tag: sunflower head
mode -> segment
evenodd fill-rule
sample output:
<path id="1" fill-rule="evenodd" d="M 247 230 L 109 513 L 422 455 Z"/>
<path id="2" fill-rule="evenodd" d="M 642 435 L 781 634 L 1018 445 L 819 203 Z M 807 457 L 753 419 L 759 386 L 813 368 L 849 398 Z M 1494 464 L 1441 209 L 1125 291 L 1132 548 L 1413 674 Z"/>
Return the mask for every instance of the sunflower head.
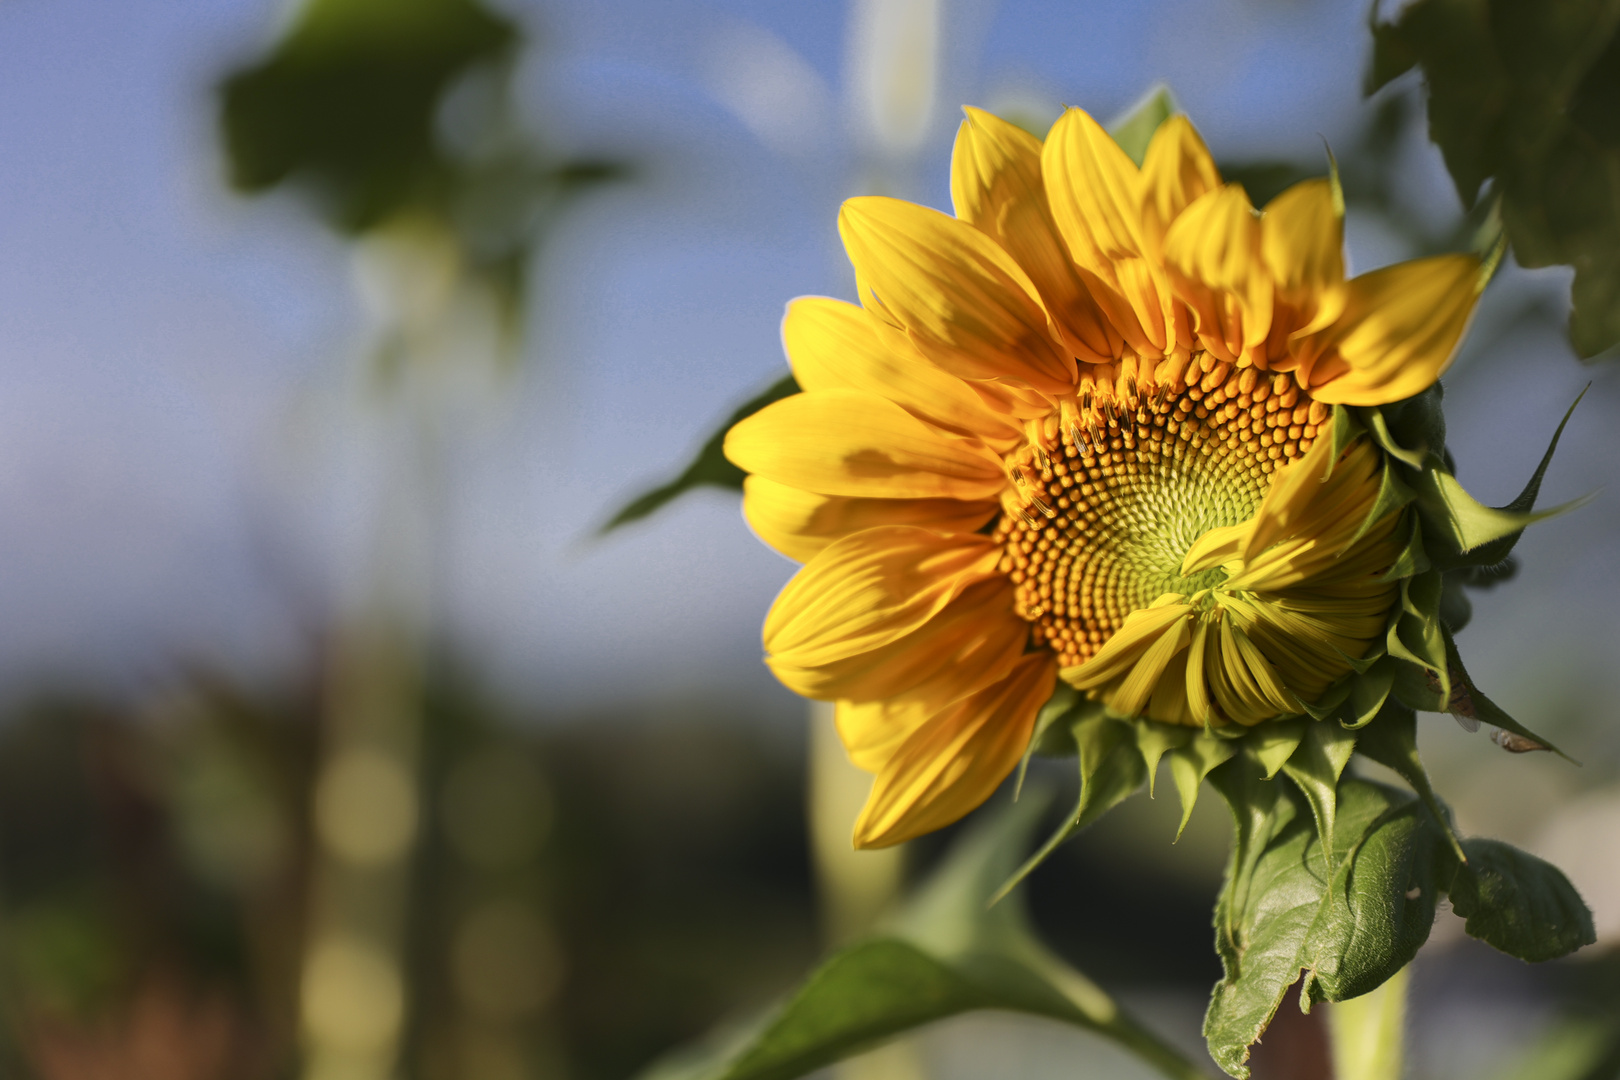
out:
<path id="1" fill-rule="evenodd" d="M 1472 254 L 1440 255 L 1345 278 L 1342 201 L 1334 179 L 1305 180 L 1256 211 L 1241 185 L 1226 184 L 1186 118 L 1166 119 L 1137 163 L 1086 112 L 1070 108 L 1043 142 L 992 115 L 969 108 L 952 159 L 953 216 L 890 198 L 852 198 L 838 218 L 862 303 L 806 297 L 789 304 L 782 335 L 800 392 L 733 426 L 725 454 L 745 471 L 745 515 L 762 540 L 806 565 L 780 594 L 764 626 L 767 664 L 795 692 L 838 702 L 837 723 L 852 759 L 877 777 L 855 835 L 858 846 L 892 844 L 951 822 L 984 800 L 1027 753 L 1047 703 L 1075 701 L 1116 721 L 1228 741 L 1282 721 L 1335 716 L 1352 726 L 1367 722 L 1394 687 L 1450 695 L 1454 672 L 1438 613 L 1447 571 L 1524 525 L 1524 513 L 1496 520 L 1490 540 L 1452 535 L 1437 567 L 1432 535 L 1476 514 L 1446 468 L 1436 380 L 1453 355 L 1490 268 Z M 1422 674 L 1394 674 L 1396 659 Z"/>

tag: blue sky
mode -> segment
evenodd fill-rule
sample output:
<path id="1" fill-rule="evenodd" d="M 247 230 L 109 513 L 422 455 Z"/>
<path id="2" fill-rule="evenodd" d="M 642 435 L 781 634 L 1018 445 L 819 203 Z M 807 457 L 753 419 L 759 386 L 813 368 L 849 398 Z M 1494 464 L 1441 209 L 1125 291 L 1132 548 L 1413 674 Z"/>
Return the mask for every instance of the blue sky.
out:
<path id="1" fill-rule="evenodd" d="M 262 673 L 297 662 L 308 625 L 358 571 L 351 519 L 365 482 L 343 438 L 342 386 L 362 329 L 347 252 L 284 197 L 244 202 L 223 189 L 210 92 L 219 75 L 269 41 L 282 7 L 262 0 L 18 0 L 0 7 L 0 429 L 0 675 L 14 687 L 46 670 L 110 682 L 152 681 L 191 657 Z M 557 231 L 537 272 L 528 362 L 507 403 L 454 447 L 444 560 L 446 623 L 506 686 L 557 714 L 609 703 L 730 700 L 773 717 L 798 710 L 759 664 L 758 626 L 771 597 L 794 569 L 747 534 L 731 497 L 704 492 L 650 522 L 595 543 L 587 535 L 619 501 L 675 469 L 721 415 L 782 371 L 777 325 L 785 301 L 801 293 L 852 294 L 833 225 L 838 202 L 862 183 L 844 102 L 844 4 L 596 0 L 510 6 L 542 41 L 518 80 L 531 121 L 559 149 L 627 155 L 641 163 L 638 180 L 593 197 Z M 1089 3 L 948 2 L 941 95 L 949 102 L 1076 104 L 1108 117 L 1160 79 L 1168 81 L 1219 157 L 1320 159 L 1322 137 L 1342 146 L 1365 113 L 1358 86 L 1367 41 L 1360 4 L 1298 0 Z M 1557 672 L 1580 700 L 1613 692 L 1616 496 L 1603 492 L 1596 506 L 1531 533 L 1522 580 L 1482 600 L 1480 611 L 1523 609 L 1516 633 L 1472 629 L 1464 646 L 1510 706 L 1530 678 Z M 1493 312 L 1538 296 L 1557 304 L 1567 278 L 1514 273 L 1492 290 L 1450 394 L 1461 477 L 1497 502 L 1515 493 L 1565 405 L 1588 377 L 1550 328 L 1496 341 Z M 1593 408 L 1579 415 L 1548 487 L 1554 499 L 1600 486 L 1615 445 L 1599 417 L 1616 403 L 1616 378 L 1601 371 Z M 760 59 L 798 80 L 781 128 L 751 126 L 727 94 L 727 74 Z M 909 196 L 943 206 L 954 109 L 944 109 L 904 185 Z M 1432 150 L 1412 146 L 1407 171 L 1420 204 L 1447 215 L 1456 203 Z M 1399 242 L 1369 222 L 1351 221 L 1352 256 L 1362 269 L 1403 256 Z"/>

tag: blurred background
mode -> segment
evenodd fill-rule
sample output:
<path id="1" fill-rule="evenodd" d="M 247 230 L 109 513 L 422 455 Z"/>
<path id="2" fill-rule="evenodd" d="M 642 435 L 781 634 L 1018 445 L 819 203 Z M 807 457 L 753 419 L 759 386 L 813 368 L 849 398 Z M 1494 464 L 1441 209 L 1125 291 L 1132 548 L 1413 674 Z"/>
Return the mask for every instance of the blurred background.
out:
<path id="1" fill-rule="evenodd" d="M 1412 74 L 1364 100 L 1364 5 L 1320 0 L 1153 0 L 1084 4 L 1014 0 L 580 0 L 12 0 L 0 12 L 0 650 L 0 1074 L 40 1078 L 617 1079 L 781 992 L 947 842 L 855 863 L 837 851 L 850 780 L 823 766 L 819 832 L 807 830 L 807 711 L 760 664 L 760 619 L 794 567 L 751 538 L 731 491 L 701 488 L 656 515 L 603 534 L 616 509 L 682 469 L 729 411 L 785 374 L 777 327 L 786 300 L 808 293 L 855 297 L 834 224 L 843 197 L 881 191 L 948 209 L 948 158 L 961 103 L 981 104 L 1041 133 L 1067 103 L 1113 118 L 1163 81 L 1255 202 L 1326 166 L 1325 141 L 1343 168 L 1353 270 L 1467 245 L 1470 226 L 1425 128 L 1422 86 Z M 1507 266 L 1487 294 L 1445 392 L 1458 475 L 1487 503 L 1516 495 L 1569 402 L 1591 381 L 1545 484 L 1548 504 L 1595 491 L 1593 503 L 1526 534 L 1517 579 L 1481 595 L 1462 646 L 1482 687 L 1583 762 L 1509 754 L 1439 715 L 1423 718 L 1422 750 L 1464 830 L 1514 841 L 1566 869 L 1596 912 L 1600 943 L 1571 961 L 1532 969 L 1469 941 L 1448 912 L 1416 965 L 1410 1076 L 1489 1076 L 1561 1031 L 1614 1030 L 1613 950 L 1620 941 L 1620 565 L 1615 368 L 1578 363 L 1565 338 L 1570 273 Z M 1228 830 L 1210 798 L 1178 845 L 1173 801 L 1137 798 L 1054 858 L 1027 890 L 1038 924 L 1053 945 L 1191 1051 L 1217 966 L 1208 923 Z M 1100 1041 L 1036 1021 L 974 1016 L 931 1029 L 871 1076 L 1144 1076 Z"/>

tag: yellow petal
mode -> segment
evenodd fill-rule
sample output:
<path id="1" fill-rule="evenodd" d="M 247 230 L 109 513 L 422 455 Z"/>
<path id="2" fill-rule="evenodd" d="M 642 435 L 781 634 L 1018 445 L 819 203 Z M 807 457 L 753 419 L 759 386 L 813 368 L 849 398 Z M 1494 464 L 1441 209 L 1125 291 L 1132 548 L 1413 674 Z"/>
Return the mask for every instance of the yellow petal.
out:
<path id="1" fill-rule="evenodd" d="M 868 499 L 822 495 L 785 485 L 756 474 L 744 480 L 743 513 L 758 538 L 789 558 L 805 563 L 835 540 L 871 527 L 887 525 L 915 525 L 941 532 L 971 533 L 984 526 L 999 508 L 996 501 L 965 502 L 953 499 Z"/>
<path id="2" fill-rule="evenodd" d="M 1171 282 L 1179 295 L 1197 315 L 1197 336 L 1204 347 L 1222 361 L 1235 361 L 1247 351 L 1254 351 L 1265 342 L 1271 328 L 1273 287 L 1261 256 L 1261 225 L 1241 185 L 1231 184 L 1210 191 L 1195 200 L 1171 224 L 1164 240 L 1164 258 Z"/>
<path id="3" fill-rule="evenodd" d="M 916 418 L 892 401 L 858 390 L 829 390 L 794 395 L 772 404 L 732 426 L 723 444 L 727 458 L 745 471 L 820 494 L 878 498 L 949 498 L 980 500 L 995 498 L 1007 483 L 1000 459 L 979 441 L 952 436 Z"/>
<path id="4" fill-rule="evenodd" d="M 1324 295 L 1344 282 L 1343 243 L 1343 212 L 1328 179 L 1316 178 L 1295 184 L 1271 200 L 1266 206 L 1261 219 L 1263 257 L 1280 295 L 1292 302 L 1301 297 Z"/>
<path id="5" fill-rule="evenodd" d="M 992 539 L 975 534 L 946 535 L 915 527 L 887 526 L 862 531 L 832 543 L 798 572 L 777 598 L 764 624 L 764 647 L 775 659 L 796 667 L 815 667 L 878 649 L 922 627 L 968 586 L 994 575 L 1000 553 Z"/>
<path id="6" fill-rule="evenodd" d="M 835 723 L 851 763 L 867 772 L 876 773 L 884 767 L 898 748 L 931 714 L 916 702 L 905 700 L 881 700 L 861 703 L 842 701 L 836 702 Z"/>
<path id="7" fill-rule="evenodd" d="M 1472 255 L 1450 254 L 1406 262 L 1357 277 L 1348 283 L 1344 312 L 1333 325 L 1320 332 L 1329 357 L 1336 355 L 1348 369 L 1308 389 L 1318 401 L 1363 406 L 1385 404 L 1412 396 L 1433 384 L 1451 361 L 1485 283 L 1479 259 Z"/>
<path id="8" fill-rule="evenodd" d="M 915 349 L 907 335 L 853 304 L 823 297 L 803 297 L 790 302 L 782 326 L 783 344 L 799 386 L 806 392 L 833 389 L 855 389 L 885 397 L 921 418 L 959 434 L 981 436 L 1002 451 L 1023 437 L 1019 426 L 1007 416 L 990 408 L 968 383 L 928 361 Z"/>
<path id="9" fill-rule="evenodd" d="M 1165 120 L 1155 132 L 1144 157 L 1142 168 L 1142 213 L 1145 239 L 1152 245 L 1160 245 L 1171 223 L 1193 201 L 1221 184 L 1219 173 L 1206 146 L 1186 115 L 1178 114 Z"/>
<path id="10" fill-rule="evenodd" d="M 855 827 L 854 842 L 857 849 L 890 846 L 948 825 L 982 804 L 1014 768 L 1028 744 L 1037 711 L 1050 695 L 1054 684 L 1053 662 L 1048 654 L 1029 654 L 1006 679 L 941 711 L 918 727 L 895 751 L 879 775 Z"/>
<path id="11" fill-rule="evenodd" d="M 839 229 L 862 290 L 863 304 L 875 299 L 910 334 L 918 350 L 941 367 L 966 379 L 1016 379 L 1043 393 L 1062 393 L 1073 387 L 1076 376 L 1074 361 L 1060 345 L 1034 284 L 1008 253 L 975 227 L 928 208 L 888 197 L 863 197 L 847 200 L 839 215 Z"/>
<path id="12" fill-rule="evenodd" d="M 1177 338 L 1174 301 L 1161 268 L 1150 260 L 1141 211 L 1143 181 L 1137 166 L 1101 127 L 1083 111 L 1072 107 L 1055 123 L 1042 148 L 1042 174 L 1048 202 L 1056 227 L 1097 304 L 1131 347 L 1143 355 L 1162 355 Z"/>
<path id="13" fill-rule="evenodd" d="M 1131 612 L 1120 627 L 1094 656 L 1077 666 L 1063 669 L 1061 675 L 1065 682 L 1081 690 L 1097 689 L 1126 676 L 1152 647 L 1166 634 L 1179 636 L 1192 609 L 1173 594 L 1167 594 L 1173 601 L 1168 603 L 1162 598 L 1150 607 Z"/>
<path id="14" fill-rule="evenodd" d="M 767 657 L 767 664 L 782 683 L 799 695 L 819 699 L 864 702 L 910 696 L 939 707 L 978 689 L 1001 674 L 1023 652 L 1028 639 L 1028 623 L 1018 617 L 1013 608 L 1014 586 L 1000 575 L 967 587 L 922 627 L 883 646 L 828 661 L 808 651 Z M 828 641 L 836 645 L 837 632 L 828 629 Z M 796 663 L 802 657 L 808 657 L 812 663 Z"/>
<path id="15" fill-rule="evenodd" d="M 1106 362 L 1118 357 L 1122 340 L 1102 313 L 1067 255 L 1048 208 L 1041 173 L 1041 142 L 1022 129 L 980 109 L 965 108 L 966 118 L 959 129 L 952 160 L 952 195 L 957 217 L 984 231 L 1013 257 L 1034 282 L 1066 345 L 1076 357 L 1089 362 Z"/>

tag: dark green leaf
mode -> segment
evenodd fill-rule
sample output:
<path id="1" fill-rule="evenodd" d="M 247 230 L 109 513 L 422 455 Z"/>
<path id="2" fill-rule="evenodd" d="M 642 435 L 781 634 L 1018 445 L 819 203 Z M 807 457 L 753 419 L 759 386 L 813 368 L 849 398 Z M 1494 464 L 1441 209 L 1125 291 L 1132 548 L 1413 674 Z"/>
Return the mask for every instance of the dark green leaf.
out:
<path id="1" fill-rule="evenodd" d="M 1473 839 L 1463 842 L 1468 864 L 1459 869 L 1450 890 L 1454 911 L 1465 918 L 1467 933 L 1510 955 L 1532 962 L 1558 958 L 1596 941 L 1590 912 L 1564 874 L 1544 861 L 1501 842 L 1488 839 Z"/>
<path id="2" fill-rule="evenodd" d="M 1412 710 L 1396 702 L 1388 702 L 1368 725 L 1358 733 L 1355 750 L 1398 773 L 1414 790 L 1425 803 L 1434 819 L 1441 824 L 1454 855 L 1460 860 L 1465 858 L 1460 838 L 1456 834 L 1450 811 L 1437 796 L 1419 755 L 1416 740 L 1416 716 Z"/>
<path id="3" fill-rule="evenodd" d="M 601 534 L 648 516 L 687 491 L 704 486 L 713 486 L 731 490 L 740 490 L 746 474 L 725 458 L 723 451 L 724 438 L 732 426 L 776 401 L 799 392 L 799 388 L 793 376 L 788 375 L 734 411 L 721 427 L 707 440 L 694 459 L 677 478 L 637 497 L 620 509 L 601 529 Z"/>
<path id="4" fill-rule="evenodd" d="M 1557 3 L 1506 3 L 1489 0 L 1418 0 L 1402 8 L 1394 24 L 1375 24 L 1369 92 L 1414 65 L 1421 67 L 1428 92 L 1429 128 L 1465 204 L 1472 205 L 1487 179 L 1501 198 L 1501 220 L 1520 264 L 1530 267 L 1563 264 L 1575 267 L 1571 338 L 1580 355 L 1592 358 L 1620 341 L 1620 120 L 1620 0 L 1561 0 Z"/>

